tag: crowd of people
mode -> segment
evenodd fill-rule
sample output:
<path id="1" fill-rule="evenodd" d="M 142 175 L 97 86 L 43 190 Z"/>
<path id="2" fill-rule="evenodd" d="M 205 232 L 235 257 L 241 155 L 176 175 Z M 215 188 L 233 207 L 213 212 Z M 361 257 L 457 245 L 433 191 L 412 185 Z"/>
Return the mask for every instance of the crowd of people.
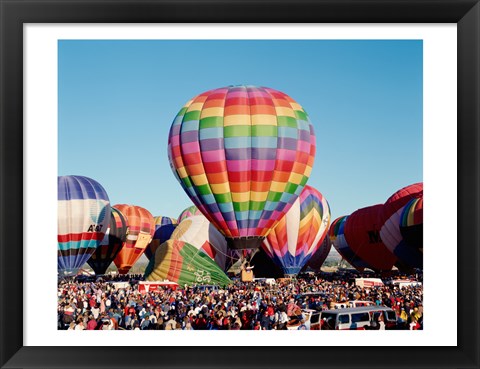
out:
<path id="1" fill-rule="evenodd" d="M 423 290 L 421 286 L 412 286 L 401 288 L 388 284 L 378 287 L 361 288 L 352 283 L 349 275 L 325 276 L 320 275 L 279 280 L 272 286 L 265 281 L 245 282 L 236 281 L 226 287 L 185 286 L 177 289 L 162 288 L 144 293 L 139 292 L 137 285 L 142 276 L 124 276 L 111 278 L 105 277 L 90 281 L 71 279 L 60 280 L 58 284 L 58 329 L 64 330 L 259 330 L 286 329 L 295 322 L 299 329 L 306 329 L 303 309 L 324 310 L 337 308 L 340 303 L 355 300 L 370 301 L 374 304 L 393 308 L 397 317 L 397 329 L 423 329 Z M 128 281 L 127 286 L 115 287 L 115 281 Z M 379 328 L 384 329 L 380 321 Z"/>

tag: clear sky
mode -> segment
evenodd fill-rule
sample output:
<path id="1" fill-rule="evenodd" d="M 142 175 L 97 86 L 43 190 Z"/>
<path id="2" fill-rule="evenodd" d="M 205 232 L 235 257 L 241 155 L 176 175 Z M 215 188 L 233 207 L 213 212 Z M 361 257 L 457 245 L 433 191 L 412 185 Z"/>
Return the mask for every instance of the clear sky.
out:
<path id="1" fill-rule="evenodd" d="M 59 41 L 58 175 L 83 175 L 97 180 L 106 189 L 112 204 L 125 203 L 146 207 L 154 216 L 161 215 L 175 217 L 191 203 L 170 169 L 167 154 L 168 132 L 174 117 L 183 105 L 194 96 L 210 89 L 239 84 L 271 87 L 289 95 L 306 110 L 315 129 L 317 150 L 312 174 L 308 182 L 326 197 L 331 207 L 332 219 L 349 214 L 359 208 L 384 202 L 389 196 L 402 187 L 423 180 L 422 143 L 423 46 L 421 41 L 157 41 L 68 41 Z"/>

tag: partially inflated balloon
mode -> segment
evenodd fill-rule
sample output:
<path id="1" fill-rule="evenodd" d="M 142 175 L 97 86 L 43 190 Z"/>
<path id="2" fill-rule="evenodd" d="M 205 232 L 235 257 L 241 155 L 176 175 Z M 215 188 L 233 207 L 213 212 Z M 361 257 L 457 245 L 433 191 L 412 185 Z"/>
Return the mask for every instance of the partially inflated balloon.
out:
<path id="1" fill-rule="evenodd" d="M 193 98 L 182 108 L 174 120 L 169 135 L 168 156 L 175 175 L 186 192 L 193 202 L 212 224 L 226 236 L 230 247 L 239 249 L 258 248 L 262 243 L 264 238 L 286 213 L 300 194 L 311 172 L 315 153 L 315 138 L 312 125 L 302 107 L 286 94 L 266 87 L 243 86 L 231 86 L 205 92 Z"/>
<path id="2" fill-rule="evenodd" d="M 208 220 L 204 215 L 197 215 L 185 219 L 181 222 L 172 234 L 170 239 L 183 241 L 196 247 L 197 249 L 211 257 L 219 266 L 223 270 L 225 271 L 227 255 L 227 244 L 224 237 Z"/>
<path id="3" fill-rule="evenodd" d="M 391 217 L 395 213 L 401 208 L 405 206 L 410 200 L 416 198 L 423 197 L 423 183 L 419 182 L 405 187 L 399 190 L 389 197 L 385 203 L 383 209 L 383 213 L 384 221 Z"/>
<path id="4" fill-rule="evenodd" d="M 180 214 L 178 218 L 178 223 L 179 223 L 185 219 L 196 215 L 202 215 L 201 211 L 195 206 L 190 206 L 182 211 Z"/>
<path id="5" fill-rule="evenodd" d="M 58 269 L 60 274 L 67 275 L 75 274 L 87 261 L 103 239 L 109 223 L 111 214 L 109 198 L 104 188 L 96 180 L 81 176 L 58 176 Z"/>
<path id="6" fill-rule="evenodd" d="M 101 275 L 105 273 L 109 266 L 123 246 L 126 239 L 127 226 L 128 226 L 126 218 L 119 210 L 114 207 L 111 207 L 111 216 L 110 223 L 104 238 L 88 261 L 89 264 L 97 275 Z"/>
<path id="7" fill-rule="evenodd" d="M 321 267 L 327 258 L 330 252 L 332 243 L 331 242 L 329 237 L 327 233 L 324 239 L 317 251 L 313 253 L 311 257 L 307 263 L 306 266 L 314 270 L 318 271 L 322 268 Z"/>
<path id="8" fill-rule="evenodd" d="M 410 200 L 404 208 L 401 215 L 400 228 L 401 233 L 406 243 L 419 250 L 423 253 L 423 195 L 422 197 Z"/>
<path id="9" fill-rule="evenodd" d="M 216 263 L 207 255 L 199 250 L 194 246 L 179 240 L 168 240 L 159 247 L 149 264 L 145 273 L 145 279 L 148 281 L 162 281 L 167 280 L 178 283 L 180 285 L 204 284 L 225 286 L 231 283 L 229 279 Z"/>
<path id="10" fill-rule="evenodd" d="M 159 245 L 168 240 L 171 236 L 173 232 L 178 224 L 178 221 L 174 218 L 166 217 L 162 216 L 158 216 L 154 218 L 155 222 L 155 232 L 153 238 L 151 242 L 145 250 L 145 256 L 150 260 L 154 254 Z"/>
<path id="11" fill-rule="evenodd" d="M 362 271 L 366 268 L 372 269 L 372 267 L 358 256 L 355 253 L 348 244 L 345 238 L 344 231 L 345 223 L 348 217 L 349 216 L 343 216 L 334 220 L 330 226 L 328 233 L 328 235 L 334 247 L 341 256 L 345 260 L 350 264 L 357 270 Z"/>
<path id="12" fill-rule="evenodd" d="M 120 274 L 127 274 L 130 269 L 144 252 L 151 240 L 155 231 L 155 222 L 153 217 L 149 211 L 141 207 L 132 205 L 119 204 L 114 206 L 115 208 L 119 210 L 126 216 L 128 224 L 128 229 L 125 244 L 114 260 L 114 262 L 118 269 Z"/>
<path id="13" fill-rule="evenodd" d="M 404 210 L 404 207 L 402 207 L 393 214 L 385 222 L 380 231 L 380 236 L 383 242 L 392 254 L 393 253 L 399 260 L 403 268 L 422 268 L 423 264 L 423 255 L 418 249 L 412 247 L 406 243 L 401 233 L 400 228 L 401 216 Z"/>
<path id="14" fill-rule="evenodd" d="M 321 193 L 312 187 L 306 185 L 300 196 L 286 214 L 269 234 L 265 240 L 262 246 L 267 254 L 273 259 L 276 264 L 282 267 L 286 275 L 294 275 L 298 274 L 305 264 L 320 246 L 327 233 L 330 222 L 330 209 L 328 203 Z"/>
<path id="15" fill-rule="evenodd" d="M 375 271 L 390 271 L 397 260 L 397 259 L 388 249 L 382 241 L 380 235 L 380 230 L 383 224 L 383 205 L 381 204 L 360 209 L 351 214 L 346 220 L 344 233 L 346 241 L 356 255 L 367 262 Z"/>

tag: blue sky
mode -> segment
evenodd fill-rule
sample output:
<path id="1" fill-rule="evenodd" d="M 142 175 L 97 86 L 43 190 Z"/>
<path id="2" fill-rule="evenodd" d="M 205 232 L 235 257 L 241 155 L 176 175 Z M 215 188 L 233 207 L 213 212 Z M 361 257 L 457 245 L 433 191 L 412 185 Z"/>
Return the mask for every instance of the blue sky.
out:
<path id="1" fill-rule="evenodd" d="M 106 189 L 112 204 L 125 203 L 143 206 L 153 214 L 175 217 L 191 203 L 172 173 L 167 156 L 168 133 L 173 119 L 184 103 L 196 95 L 210 89 L 239 84 L 266 86 L 285 92 L 305 108 L 314 126 L 317 143 L 317 151 L 313 171 L 308 183 L 323 193 L 330 205 L 333 219 L 351 213 L 359 208 L 383 202 L 399 188 L 423 180 L 422 136 L 423 52 L 422 41 L 271 41 L 69 41 L 59 41 L 58 175 L 83 175 L 97 180 Z"/>

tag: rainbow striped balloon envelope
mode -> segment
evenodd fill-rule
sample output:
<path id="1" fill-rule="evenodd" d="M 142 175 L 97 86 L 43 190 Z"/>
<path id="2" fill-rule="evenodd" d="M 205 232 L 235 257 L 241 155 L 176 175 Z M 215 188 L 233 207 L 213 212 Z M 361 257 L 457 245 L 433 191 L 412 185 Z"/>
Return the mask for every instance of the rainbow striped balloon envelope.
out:
<path id="1" fill-rule="evenodd" d="M 71 175 L 58 177 L 58 272 L 63 275 L 71 275 L 76 273 L 87 261 L 102 241 L 109 225 L 111 214 L 110 201 L 105 189 L 96 181 L 88 177 Z"/>
<path id="2" fill-rule="evenodd" d="M 359 257 L 351 248 L 348 244 L 345 238 L 344 231 L 345 223 L 348 217 L 349 216 L 341 216 L 333 221 L 330 226 L 328 233 L 328 235 L 334 247 L 341 256 L 346 261 L 353 266 L 356 270 L 362 271 L 366 268 L 373 269 L 370 265 Z"/>
<path id="3" fill-rule="evenodd" d="M 380 231 L 380 235 L 381 239 L 390 252 L 394 254 L 399 260 L 401 262 L 402 268 L 423 268 L 423 255 L 418 249 L 413 247 L 406 243 L 401 231 L 400 225 L 405 207 L 401 207 L 386 220 Z"/>
<path id="4" fill-rule="evenodd" d="M 190 206 L 188 207 L 182 211 L 178 217 L 178 223 L 182 222 L 185 219 L 193 216 L 202 215 L 201 211 L 195 206 Z"/>
<path id="5" fill-rule="evenodd" d="M 217 229 L 224 234 L 230 247 L 238 249 L 259 248 L 267 234 L 287 212 L 301 193 L 311 173 L 315 152 L 315 138 L 314 131 L 307 114 L 299 104 L 285 93 L 266 87 L 244 86 L 230 86 L 204 92 L 186 103 L 174 119 L 169 135 L 168 156 L 175 175 L 192 201 Z"/>
<path id="6" fill-rule="evenodd" d="M 416 248 L 423 253 L 423 193 L 420 198 L 416 198 L 409 201 L 403 209 L 401 216 L 400 225 L 400 230 L 403 237 L 406 243 Z"/>
<path id="7" fill-rule="evenodd" d="M 164 216 L 154 216 L 155 226 L 155 231 L 151 243 L 147 247 L 144 252 L 146 257 L 150 260 L 153 256 L 158 246 L 169 239 L 178 224 L 177 219 Z"/>
<path id="8" fill-rule="evenodd" d="M 265 239 L 262 246 L 265 251 L 273 260 L 278 265 L 283 268 L 285 275 L 297 275 L 311 257 L 318 249 L 321 245 L 329 228 L 330 222 L 330 210 L 328 202 L 321 193 L 312 187 L 307 185 L 303 190 L 299 197 L 287 213 L 278 223 Z"/>

